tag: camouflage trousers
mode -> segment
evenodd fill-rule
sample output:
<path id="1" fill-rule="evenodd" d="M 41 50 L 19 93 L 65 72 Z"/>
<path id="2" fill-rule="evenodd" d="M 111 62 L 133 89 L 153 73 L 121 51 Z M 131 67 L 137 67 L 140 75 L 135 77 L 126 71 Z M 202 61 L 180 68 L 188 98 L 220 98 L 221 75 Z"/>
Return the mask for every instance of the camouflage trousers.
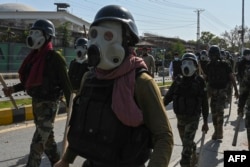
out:
<path id="1" fill-rule="evenodd" d="M 250 86 L 248 82 L 241 82 L 240 85 L 240 97 L 238 107 L 244 108 L 244 105 L 246 109 L 245 120 L 245 126 L 247 135 L 248 143 L 248 148 L 250 151 Z"/>
<path id="2" fill-rule="evenodd" d="M 55 101 L 44 101 L 37 99 L 33 98 L 32 101 L 33 112 L 34 118 L 34 122 L 36 127 L 32 140 L 32 142 L 30 146 L 30 151 L 27 166 L 25 167 L 38 167 L 40 166 L 42 154 L 45 153 L 50 161 L 52 165 L 60 159 L 60 155 L 57 149 L 57 143 L 55 142 L 54 135 L 54 130 L 53 132 L 55 118 L 59 108 L 59 102 Z"/>
<path id="3" fill-rule="evenodd" d="M 227 92 L 228 90 L 227 88 L 223 89 L 214 89 L 210 87 L 208 89 L 208 93 L 211 99 L 210 101 L 210 105 L 212 117 L 213 125 L 216 126 L 222 126 L 224 121 L 224 107 L 227 96 Z"/>
<path id="4" fill-rule="evenodd" d="M 194 141 L 195 135 L 198 128 L 199 122 L 199 116 L 188 117 L 186 116 L 181 115 L 177 115 L 177 126 L 182 143 L 183 147 L 182 152 L 182 156 L 180 162 L 181 166 L 190 167 L 192 156 L 193 153 L 196 153 L 196 144 Z"/>

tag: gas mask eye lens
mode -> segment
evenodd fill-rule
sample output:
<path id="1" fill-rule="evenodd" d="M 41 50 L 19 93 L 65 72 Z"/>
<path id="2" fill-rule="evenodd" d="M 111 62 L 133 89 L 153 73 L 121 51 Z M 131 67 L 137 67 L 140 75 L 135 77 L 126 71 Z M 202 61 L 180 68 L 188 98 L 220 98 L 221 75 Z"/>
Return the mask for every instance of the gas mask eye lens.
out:
<path id="1" fill-rule="evenodd" d="M 107 41 L 111 41 L 113 38 L 113 33 L 110 31 L 106 31 L 104 34 L 104 39 Z"/>
<path id="2" fill-rule="evenodd" d="M 91 38 L 96 38 L 98 33 L 97 34 L 97 30 L 96 29 L 92 29 L 90 33 Z"/>

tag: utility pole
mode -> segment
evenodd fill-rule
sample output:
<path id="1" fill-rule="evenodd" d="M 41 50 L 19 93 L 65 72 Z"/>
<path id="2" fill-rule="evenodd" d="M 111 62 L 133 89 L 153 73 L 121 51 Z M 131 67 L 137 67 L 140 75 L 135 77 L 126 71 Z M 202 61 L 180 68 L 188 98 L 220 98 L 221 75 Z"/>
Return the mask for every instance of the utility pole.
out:
<path id="1" fill-rule="evenodd" d="M 194 12 L 197 12 L 197 46 L 196 50 L 199 51 L 200 49 L 200 13 L 204 11 L 204 9 L 198 9 Z"/>
<path id="2" fill-rule="evenodd" d="M 242 25 L 241 38 L 242 45 L 241 50 L 241 54 L 243 57 L 244 45 L 244 31 L 245 33 L 244 24 L 244 0 L 242 0 Z"/>

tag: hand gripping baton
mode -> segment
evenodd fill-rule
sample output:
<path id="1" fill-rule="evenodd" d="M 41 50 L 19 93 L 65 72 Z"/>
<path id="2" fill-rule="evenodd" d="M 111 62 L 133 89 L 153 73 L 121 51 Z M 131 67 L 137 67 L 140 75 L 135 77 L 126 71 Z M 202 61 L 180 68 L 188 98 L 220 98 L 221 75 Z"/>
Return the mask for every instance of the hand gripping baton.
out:
<path id="1" fill-rule="evenodd" d="M 15 109 L 18 110 L 18 107 L 12 95 L 9 96 L 9 97 Z M 7 88 L 7 86 L 1 74 L 0 75 L 0 81 L 3 87 L 6 88 Z"/>

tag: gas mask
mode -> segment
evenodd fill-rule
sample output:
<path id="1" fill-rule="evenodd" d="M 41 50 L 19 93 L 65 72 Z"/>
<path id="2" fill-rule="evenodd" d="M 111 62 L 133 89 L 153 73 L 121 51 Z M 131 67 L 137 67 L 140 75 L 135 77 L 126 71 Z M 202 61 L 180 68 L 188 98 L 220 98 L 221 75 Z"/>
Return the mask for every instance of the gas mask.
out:
<path id="1" fill-rule="evenodd" d="M 181 68 L 183 76 L 189 77 L 193 75 L 196 71 L 197 69 L 196 65 L 195 65 L 193 60 L 183 60 L 182 63 Z"/>
<path id="2" fill-rule="evenodd" d="M 92 26 L 89 31 L 88 52 L 88 60 L 89 64 L 98 68 L 105 70 L 109 70 L 113 69 L 117 67 L 123 62 L 125 55 L 125 51 L 123 47 L 122 46 L 122 28 L 120 23 L 116 22 L 103 22 L 99 24 L 97 25 L 99 26 Z"/>
<path id="3" fill-rule="evenodd" d="M 26 44 L 28 48 L 34 49 L 38 49 L 42 47 L 46 40 L 44 36 L 42 31 L 40 30 L 31 30 L 30 29 L 29 34 L 26 39 Z"/>
<path id="4" fill-rule="evenodd" d="M 207 56 L 205 55 L 201 55 L 200 58 L 201 61 L 206 61 L 207 60 Z"/>
<path id="5" fill-rule="evenodd" d="M 248 61 L 250 61 L 250 54 L 246 55 L 244 55 L 244 58 Z"/>
<path id="6" fill-rule="evenodd" d="M 81 63 L 82 63 L 88 58 L 87 53 L 87 47 L 85 46 L 76 46 L 75 51 L 77 56 L 76 57 L 76 62 Z"/>

